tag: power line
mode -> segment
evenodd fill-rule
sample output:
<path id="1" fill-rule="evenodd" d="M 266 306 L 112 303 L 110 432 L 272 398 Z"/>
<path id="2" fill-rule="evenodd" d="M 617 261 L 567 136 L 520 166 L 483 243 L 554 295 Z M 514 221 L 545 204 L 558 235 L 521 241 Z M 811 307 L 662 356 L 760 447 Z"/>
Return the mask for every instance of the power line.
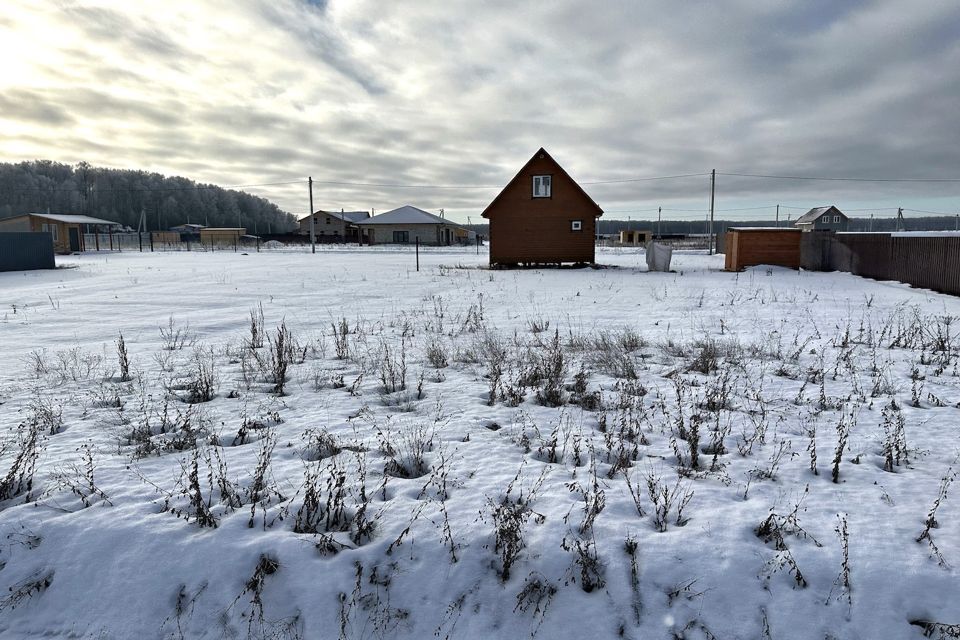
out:
<path id="1" fill-rule="evenodd" d="M 488 184 L 484 185 L 468 184 L 414 184 L 392 183 L 374 183 L 339 181 L 327 181 L 315 180 L 313 184 L 321 184 L 335 186 L 417 189 L 486 189 L 503 188 L 504 184 Z M 631 178 L 593 181 L 578 181 L 579 185 L 597 185 L 626 183 L 661 180 L 676 179 L 710 175 L 706 173 L 695 173 L 691 174 L 685 174 Z"/>
<path id="2" fill-rule="evenodd" d="M 826 181 L 865 182 L 908 182 L 943 183 L 955 183 L 960 182 L 960 178 L 866 178 L 832 177 L 799 176 L 783 175 L 755 174 L 745 173 L 721 172 L 717 171 L 718 175 L 772 179 L 799 180 Z"/>
<path id="3" fill-rule="evenodd" d="M 914 209 L 904 208 L 903 211 L 906 211 L 918 213 L 923 213 L 936 215 L 953 216 L 957 215 L 957 211 L 950 212 L 946 212 L 923 210 L 918 210 Z"/>

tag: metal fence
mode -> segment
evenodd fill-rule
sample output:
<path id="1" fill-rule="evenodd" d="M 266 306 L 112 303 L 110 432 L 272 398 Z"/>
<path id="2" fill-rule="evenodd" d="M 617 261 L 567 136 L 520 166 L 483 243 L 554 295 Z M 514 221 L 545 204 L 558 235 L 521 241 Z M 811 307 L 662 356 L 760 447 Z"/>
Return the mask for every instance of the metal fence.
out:
<path id="1" fill-rule="evenodd" d="M 921 234 L 847 233 L 838 234 L 811 232 L 803 234 L 801 253 L 802 266 L 808 270 L 843 271 L 878 280 L 894 280 L 948 294 L 960 295 L 960 234 Z"/>
<path id="2" fill-rule="evenodd" d="M 84 234 L 84 247 L 86 251 L 139 251 L 143 252 L 160 251 L 246 251 L 250 250 L 259 251 L 261 243 L 259 239 L 240 238 L 229 241 L 218 239 L 211 242 L 167 232 L 149 232 L 135 233 L 116 233 Z"/>
<path id="3" fill-rule="evenodd" d="M 0 271 L 13 271 L 43 269 L 55 269 L 54 250 L 51 234 L 47 232 L 2 232 L 0 236 Z"/>

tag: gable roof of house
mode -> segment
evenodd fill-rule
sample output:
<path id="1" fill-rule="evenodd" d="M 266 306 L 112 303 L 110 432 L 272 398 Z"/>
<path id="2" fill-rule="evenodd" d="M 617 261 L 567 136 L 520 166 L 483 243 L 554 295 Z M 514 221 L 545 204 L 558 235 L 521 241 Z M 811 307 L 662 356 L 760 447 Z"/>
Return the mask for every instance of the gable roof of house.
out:
<path id="1" fill-rule="evenodd" d="M 828 214 L 837 214 L 845 216 L 841 211 L 834 206 L 827 206 L 814 208 L 801 216 L 795 221 L 794 225 L 813 223 L 822 216 Z"/>
<path id="2" fill-rule="evenodd" d="M 440 217 L 418 208 L 411 205 L 406 205 L 396 209 L 374 216 L 359 223 L 365 225 L 416 224 L 441 224 L 453 226 L 458 226 L 449 220 Z"/>
<path id="3" fill-rule="evenodd" d="M 341 220 L 345 219 L 347 222 L 354 223 L 364 220 L 370 217 L 369 211 L 351 211 L 347 212 L 331 211 L 317 210 L 314 215 L 320 214 L 332 217 Z M 299 219 L 299 221 L 307 221 L 312 216 L 308 215 Z"/>
<path id="4" fill-rule="evenodd" d="M 78 214 L 59 214 L 37 213 L 30 213 L 12 217 L 20 217 L 33 216 L 64 223 L 89 224 L 117 226 L 122 226 L 117 222 L 106 220 Z"/>
<path id="5" fill-rule="evenodd" d="M 595 216 L 599 217 L 604 213 L 602 209 L 589 195 L 542 146 L 523 166 L 484 210 L 481 216 L 485 218 L 489 218 L 489 213 L 503 195 L 513 184 L 519 180 L 529 165 L 535 161 L 542 154 L 554 164 L 561 175 L 566 177 L 583 196 L 592 204 L 596 211 Z"/>

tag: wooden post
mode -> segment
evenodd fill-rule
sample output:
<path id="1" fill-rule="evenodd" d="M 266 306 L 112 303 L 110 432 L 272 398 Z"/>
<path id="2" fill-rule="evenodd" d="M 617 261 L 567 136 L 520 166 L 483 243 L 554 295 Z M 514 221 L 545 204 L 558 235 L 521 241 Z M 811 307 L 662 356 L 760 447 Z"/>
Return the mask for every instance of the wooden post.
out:
<path id="1" fill-rule="evenodd" d="M 776 215 L 775 219 L 776 223 L 775 227 L 779 227 L 779 208 L 780 204 L 776 205 Z"/>
<path id="2" fill-rule="evenodd" d="M 416 256 L 416 271 L 419 272 L 419 236 L 416 236 L 416 246 L 415 250 Z"/>
<path id="3" fill-rule="evenodd" d="M 662 210 L 662 205 L 658 209 L 658 222 L 657 231 L 658 239 L 662 239 L 662 230 L 661 226 Z"/>
<path id="4" fill-rule="evenodd" d="M 143 250 L 142 233 L 138 230 L 138 234 L 139 250 L 142 254 Z"/>
<path id="5" fill-rule="evenodd" d="M 713 236 L 714 210 L 715 194 L 715 178 L 716 172 L 714 168 L 711 172 L 710 212 L 708 231 L 709 255 L 714 255 Z"/>
<path id="6" fill-rule="evenodd" d="M 99 231 L 98 227 L 94 227 L 95 243 L 95 245 L 96 251 L 100 252 L 99 235 Z"/>
<path id="7" fill-rule="evenodd" d="M 150 243 L 150 251 L 154 253 L 154 245 L 153 232 L 147 232 L 149 233 Z"/>
<path id="8" fill-rule="evenodd" d="M 114 250 L 113 243 L 113 230 L 111 226 L 108 231 L 108 234 L 110 249 L 112 251 Z"/>
<path id="9" fill-rule="evenodd" d="M 310 230 L 311 252 L 315 254 L 316 250 L 315 243 L 315 228 L 313 204 L 312 183 L 312 177 L 308 177 L 309 202 Z"/>

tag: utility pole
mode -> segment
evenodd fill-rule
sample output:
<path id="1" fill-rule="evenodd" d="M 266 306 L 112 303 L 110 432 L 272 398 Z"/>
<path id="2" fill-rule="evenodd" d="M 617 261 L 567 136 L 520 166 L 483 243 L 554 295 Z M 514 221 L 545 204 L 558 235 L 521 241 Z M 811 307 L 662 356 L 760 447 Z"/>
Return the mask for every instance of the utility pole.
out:
<path id="1" fill-rule="evenodd" d="M 870 214 L 869 227 L 869 232 L 873 232 L 873 224 L 874 214 L 872 213 Z"/>
<path id="2" fill-rule="evenodd" d="M 344 209 L 342 207 L 341 210 L 342 232 L 342 241 L 344 244 L 346 243 L 347 227 Z"/>
<path id="3" fill-rule="evenodd" d="M 658 239 L 662 239 L 661 218 L 662 210 L 662 206 L 661 206 L 659 207 L 658 208 L 658 218 L 657 233 Z"/>
<path id="4" fill-rule="evenodd" d="M 904 228 L 903 209 L 898 207 L 897 222 L 897 231 L 901 231 L 905 230 Z"/>
<path id="5" fill-rule="evenodd" d="M 709 255 L 713 255 L 714 251 L 713 242 L 714 202 L 715 204 L 715 178 L 716 172 L 714 168 L 711 172 L 711 183 L 710 206 L 710 212 L 708 234 L 709 249 L 708 251 Z"/>
<path id="6" fill-rule="evenodd" d="M 957 214 L 955 218 L 955 231 L 960 231 L 960 214 Z"/>
<path id="7" fill-rule="evenodd" d="M 775 227 L 779 227 L 779 209 L 780 205 L 778 203 L 776 206 L 776 219 L 775 217 L 776 223 Z"/>
<path id="8" fill-rule="evenodd" d="M 312 182 L 312 176 L 308 178 L 309 202 L 310 231 L 311 252 L 315 254 L 315 225 L 313 205 Z"/>

